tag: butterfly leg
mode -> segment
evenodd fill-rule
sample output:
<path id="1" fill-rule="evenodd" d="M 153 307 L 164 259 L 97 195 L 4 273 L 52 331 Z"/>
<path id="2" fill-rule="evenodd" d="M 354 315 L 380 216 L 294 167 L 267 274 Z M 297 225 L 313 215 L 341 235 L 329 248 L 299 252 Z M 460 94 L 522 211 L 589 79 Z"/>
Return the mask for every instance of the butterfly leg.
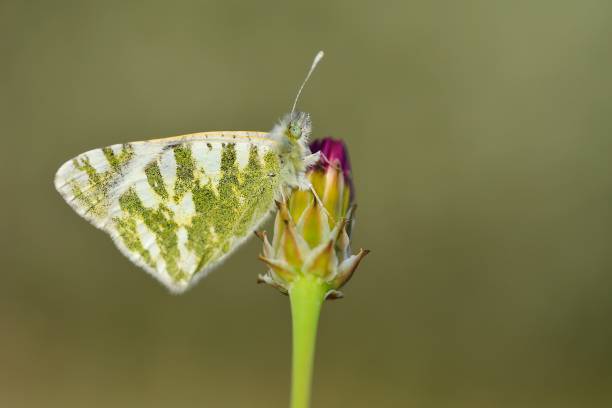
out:
<path id="1" fill-rule="evenodd" d="M 330 214 L 324 205 L 318 194 L 314 188 L 312 184 L 310 184 L 309 188 L 313 195 L 317 203 L 323 210 L 330 220 L 334 221 L 335 222 L 336 221 L 334 217 Z"/>
<path id="2" fill-rule="evenodd" d="M 338 164 L 332 163 L 332 161 L 323 153 L 319 151 L 319 152 L 316 153 L 320 153 L 320 161 L 325 164 L 329 166 L 334 166 L 332 167 L 338 168 L 339 166 Z"/>
<path id="3" fill-rule="evenodd" d="M 324 156 L 320 151 L 311 154 L 303 158 L 304 164 L 305 168 L 309 168 L 313 166 L 319 162 Z"/>
<path id="4" fill-rule="evenodd" d="M 314 197 L 317 203 L 323 210 L 330 219 L 335 221 L 334 217 L 328 212 L 323 203 L 321 199 L 311 183 L 303 173 L 300 177 L 297 177 L 297 184 L 292 188 L 297 188 L 298 190 L 303 191 L 310 190 Z M 286 193 L 290 195 L 291 188 L 286 191 L 281 188 L 280 194 L 282 202 L 287 202 L 287 198 Z"/>
<path id="5" fill-rule="evenodd" d="M 326 164 L 327 165 L 332 166 L 333 164 L 327 156 L 321 151 L 317 151 L 316 153 L 313 153 L 309 155 L 304 158 L 304 162 L 307 168 L 312 166 L 316 164 L 320 161 L 322 164 Z"/>
<path id="6" fill-rule="evenodd" d="M 331 161 L 321 151 L 317 151 L 317 152 L 309 155 L 304 158 L 304 163 L 307 168 L 311 167 L 315 165 L 320 162 L 331 165 Z M 309 188 L 317 202 L 325 212 L 329 218 L 335 221 L 334 219 L 324 206 L 318 194 L 310 182 L 311 181 L 307 181 L 307 185 L 303 187 L 301 185 L 300 189 L 304 190 Z"/>

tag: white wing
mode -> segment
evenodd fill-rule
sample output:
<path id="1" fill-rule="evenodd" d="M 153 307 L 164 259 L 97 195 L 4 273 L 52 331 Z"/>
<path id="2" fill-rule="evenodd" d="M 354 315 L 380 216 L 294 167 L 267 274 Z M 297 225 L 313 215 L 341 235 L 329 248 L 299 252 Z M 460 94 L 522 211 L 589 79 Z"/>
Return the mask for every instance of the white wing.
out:
<path id="1" fill-rule="evenodd" d="M 65 163 L 57 172 L 55 182 L 56 188 L 75 211 L 99 228 L 107 231 L 124 254 L 175 292 L 180 292 L 188 288 L 242 243 L 267 215 L 280 188 L 280 164 L 274 141 L 267 138 L 265 132 L 208 132 L 120 145 L 88 151 Z"/>

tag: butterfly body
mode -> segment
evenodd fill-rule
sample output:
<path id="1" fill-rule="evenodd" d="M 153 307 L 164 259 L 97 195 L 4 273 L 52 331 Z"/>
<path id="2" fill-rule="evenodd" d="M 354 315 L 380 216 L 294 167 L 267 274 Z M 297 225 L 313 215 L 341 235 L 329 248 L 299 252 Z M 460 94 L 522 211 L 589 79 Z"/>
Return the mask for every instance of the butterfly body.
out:
<path id="1" fill-rule="evenodd" d="M 75 211 L 99 228 L 109 233 L 117 246 L 125 255 L 175 292 L 185 291 L 240 245 L 264 221 L 274 202 L 287 189 L 309 187 L 303 172 L 319 157 L 310 154 L 307 143 L 311 125 L 306 113 L 287 114 L 269 133 L 240 131 L 198 133 L 170 138 L 116 145 L 83 153 L 60 167 L 55 178 L 56 188 Z"/>

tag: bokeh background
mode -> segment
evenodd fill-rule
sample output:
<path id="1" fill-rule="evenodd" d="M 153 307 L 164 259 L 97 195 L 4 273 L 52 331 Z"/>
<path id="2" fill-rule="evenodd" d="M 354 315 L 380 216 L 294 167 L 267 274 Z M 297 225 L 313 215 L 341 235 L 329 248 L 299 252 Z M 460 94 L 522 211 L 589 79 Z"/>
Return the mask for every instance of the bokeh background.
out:
<path id="1" fill-rule="evenodd" d="M 268 287 L 257 286 L 259 242 L 251 241 L 201 284 L 183 296 L 174 296 L 120 255 L 108 237 L 75 215 L 53 189 L 53 175 L 62 162 L 93 147 L 204 130 L 235 129 L 268 130 L 288 108 L 316 50 L 324 49 L 327 55 L 304 93 L 299 107 L 312 113 L 316 136 L 333 135 L 347 140 L 352 156 L 359 209 L 353 243 L 373 250 L 347 288 L 345 300 L 327 303 L 323 310 L 315 372 L 313 407 L 608 407 L 612 405 L 612 78 L 612 1 L 308 1 L 299 3 L 266 1 L 1 1 L 0 6 L 0 122 L 1 154 L 0 407 L 285 407 L 288 401 L 290 340 L 288 300 Z"/>

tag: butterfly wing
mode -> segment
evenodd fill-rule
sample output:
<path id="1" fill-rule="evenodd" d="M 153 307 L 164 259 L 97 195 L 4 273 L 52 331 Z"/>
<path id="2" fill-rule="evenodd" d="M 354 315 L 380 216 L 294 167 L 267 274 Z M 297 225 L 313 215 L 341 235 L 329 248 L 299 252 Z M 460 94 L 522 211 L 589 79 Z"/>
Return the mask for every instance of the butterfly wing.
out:
<path id="1" fill-rule="evenodd" d="M 57 171 L 55 182 L 56 188 L 75 211 L 99 228 L 108 232 L 119 249 L 136 264 L 142 267 L 173 291 L 180 292 L 192 285 L 241 244 L 269 213 L 280 186 L 280 162 L 274 147 L 275 142 L 259 132 L 206 132 L 170 138 L 112 146 L 86 152 L 67 162 Z"/>

